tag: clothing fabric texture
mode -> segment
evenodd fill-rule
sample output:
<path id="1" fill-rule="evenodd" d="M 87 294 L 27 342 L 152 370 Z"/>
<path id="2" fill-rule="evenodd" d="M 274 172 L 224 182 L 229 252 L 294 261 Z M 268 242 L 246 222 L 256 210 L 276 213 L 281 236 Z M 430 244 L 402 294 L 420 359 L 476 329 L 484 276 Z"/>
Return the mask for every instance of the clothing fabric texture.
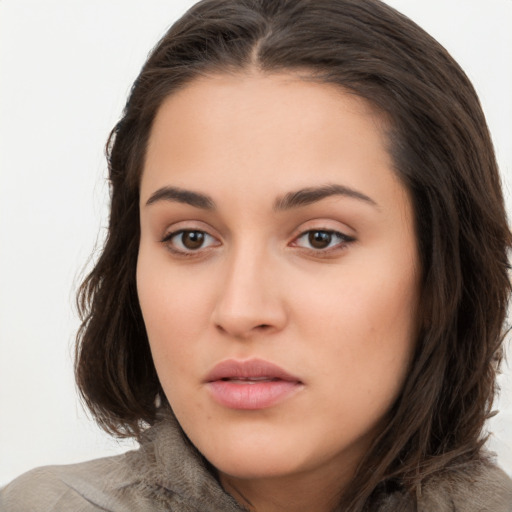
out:
<path id="1" fill-rule="evenodd" d="M 0 512 L 215 512 L 242 512 L 246 511 L 221 486 L 205 460 L 190 443 L 173 417 L 168 416 L 146 432 L 139 449 L 124 454 L 71 465 L 41 467 L 22 475 L 0 491 Z M 512 512 L 512 480 L 501 470 L 489 462 L 481 462 L 466 466 L 431 479 L 423 486 L 417 507 L 408 496 L 399 491 L 381 494 L 368 509 L 372 512 Z"/>

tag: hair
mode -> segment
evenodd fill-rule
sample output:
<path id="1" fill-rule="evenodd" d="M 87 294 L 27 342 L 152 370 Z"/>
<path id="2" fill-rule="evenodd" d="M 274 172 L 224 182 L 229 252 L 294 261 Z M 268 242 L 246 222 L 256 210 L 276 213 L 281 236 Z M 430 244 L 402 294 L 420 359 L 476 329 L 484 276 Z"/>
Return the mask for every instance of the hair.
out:
<path id="1" fill-rule="evenodd" d="M 139 185 L 153 120 L 164 99 L 199 77 L 223 73 L 300 73 L 301 79 L 332 84 L 367 100 L 387 119 L 389 147 L 396 173 L 412 197 L 421 268 L 420 313 L 421 326 L 409 374 L 384 426 L 359 467 L 344 501 L 347 510 L 362 510 L 380 488 L 394 486 L 410 491 L 411 498 L 424 480 L 435 473 L 481 457 L 485 420 L 490 416 L 502 349 L 506 311 L 510 290 L 507 255 L 512 239 L 507 225 L 499 175 L 489 131 L 477 96 L 467 76 L 443 47 L 412 21 L 378 0 L 201 0 L 170 28 L 150 54 L 132 88 L 121 119 L 113 129 L 106 147 L 111 191 L 111 206 L 108 233 L 101 256 L 79 290 L 78 301 L 82 322 L 77 338 L 76 375 L 80 393 L 102 428 L 117 436 L 137 436 L 156 419 L 155 395 L 163 394 L 153 363 L 138 299 L 135 279 L 139 238 Z"/>

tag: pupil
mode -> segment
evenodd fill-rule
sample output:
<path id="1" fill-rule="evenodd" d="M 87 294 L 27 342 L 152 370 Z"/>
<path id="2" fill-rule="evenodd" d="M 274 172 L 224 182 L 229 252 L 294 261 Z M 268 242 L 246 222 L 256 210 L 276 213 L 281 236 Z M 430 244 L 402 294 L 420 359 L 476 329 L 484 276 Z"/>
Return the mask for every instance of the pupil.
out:
<path id="1" fill-rule="evenodd" d="M 204 233 L 197 231 L 187 231 L 183 233 L 182 238 L 183 245 L 188 249 L 197 249 L 201 247 L 204 242 Z"/>
<path id="2" fill-rule="evenodd" d="M 318 249 L 322 249 L 328 247 L 332 240 L 332 236 L 330 233 L 323 231 L 314 231 L 309 233 L 309 242 L 311 246 Z"/>

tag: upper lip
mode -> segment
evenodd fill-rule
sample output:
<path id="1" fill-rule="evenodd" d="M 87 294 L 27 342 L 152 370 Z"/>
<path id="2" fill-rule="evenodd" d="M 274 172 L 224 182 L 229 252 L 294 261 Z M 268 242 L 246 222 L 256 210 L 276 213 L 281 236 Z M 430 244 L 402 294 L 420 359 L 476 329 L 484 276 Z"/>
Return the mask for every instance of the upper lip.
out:
<path id="1" fill-rule="evenodd" d="M 236 380 L 264 378 L 281 380 L 300 383 L 301 381 L 298 377 L 294 376 L 275 364 L 261 359 L 252 359 L 242 361 L 231 359 L 218 363 L 208 374 L 205 381 L 210 382 L 221 380 L 227 380 L 231 379 Z"/>

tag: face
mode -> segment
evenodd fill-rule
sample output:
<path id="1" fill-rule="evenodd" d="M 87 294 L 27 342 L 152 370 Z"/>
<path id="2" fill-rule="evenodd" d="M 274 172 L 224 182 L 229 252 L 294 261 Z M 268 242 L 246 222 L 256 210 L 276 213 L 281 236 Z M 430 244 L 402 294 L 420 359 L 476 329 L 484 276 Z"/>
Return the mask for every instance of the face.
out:
<path id="1" fill-rule="evenodd" d="M 411 202 L 396 175 L 386 147 L 385 124 L 365 101 L 334 86 L 302 81 L 290 74 L 268 75 L 249 74 L 201 78 L 168 98 L 160 108 L 151 133 L 141 183 L 141 237 L 137 273 L 139 299 L 157 372 L 168 400 L 186 434 L 225 479 L 258 479 L 298 475 L 341 475 L 354 469 L 402 388 L 415 341 L 419 275 Z"/>

